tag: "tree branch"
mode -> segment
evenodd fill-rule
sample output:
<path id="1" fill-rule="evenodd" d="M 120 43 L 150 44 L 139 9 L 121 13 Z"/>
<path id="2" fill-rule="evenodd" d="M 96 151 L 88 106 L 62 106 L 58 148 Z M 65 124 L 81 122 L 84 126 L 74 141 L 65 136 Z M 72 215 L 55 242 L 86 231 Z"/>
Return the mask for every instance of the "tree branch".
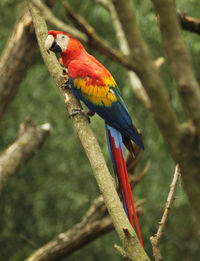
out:
<path id="1" fill-rule="evenodd" d="M 116 1 L 112 0 L 123 28 L 129 47 L 131 50 L 130 56 L 134 64 L 135 70 L 137 74 L 140 78 L 147 92 L 152 104 L 152 109 L 154 117 L 164 136 L 166 141 L 172 149 L 174 151 L 176 148 L 177 141 L 181 138 L 182 134 L 182 129 L 179 123 L 175 113 L 170 103 L 169 98 L 164 85 L 159 76 L 148 49 L 143 39 L 138 27 L 136 23 L 136 19 L 129 1 L 125 0 Z"/>
<path id="2" fill-rule="evenodd" d="M 86 118 L 82 115 L 78 115 L 71 118 L 75 129 L 79 137 L 84 148 L 91 165 L 94 174 L 100 190 L 103 195 L 105 203 L 107 207 L 112 220 L 119 237 L 127 252 L 132 258 L 132 260 L 149 260 L 140 244 L 138 240 L 135 232 L 132 228 L 128 220 L 113 184 L 113 182 L 107 167 L 99 146 Z M 43 58 L 48 68 L 51 75 L 58 87 L 65 100 L 66 107 L 70 115 L 74 108 L 80 108 L 80 104 L 69 90 L 64 90 L 62 87 L 63 81 L 61 76 L 62 70 L 54 54 L 48 55 L 45 49 L 44 45 L 47 34 L 47 28 L 44 20 L 40 14 L 40 11 L 36 9 L 30 0 L 26 2 L 28 2 L 30 11 L 32 15 L 35 29 L 38 41 Z M 123 227 L 128 227 L 131 237 L 127 238 L 123 231 Z"/>
<path id="3" fill-rule="evenodd" d="M 168 219 L 169 213 L 169 211 L 172 205 L 175 198 L 174 197 L 176 191 L 176 187 L 178 182 L 178 179 L 180 176 L 181 175 L 180 170 L 178 165 L 176 165 L 175 171 L 172 182 L 170 186 L 170 190 L 168 195 L 167 200 L 163 214 L 161 221 L 159 223 L 159 227 L 157 232 L 154 236 L 150 237 L 150 239 L 153 249 L 153 254 L 156 261 L 161 261 L 162 259 L 162 257 L 159 248 L 159 244 L 164 232 L 165 227 Z"/>
<path id="4" fill-rule="evenodd" d="M 22 80 L 27 69 L 30 64 L 32 59 L 32 55 L 35 48 L 36 41 L 33 27 L 32 22 L 32 18 L 27 10 L 23 10 L 18 20 L 15 25 L 14 29 L 10 38 L 6 46 L 0 59 L 0 120 L 1 120 L 7 109 L 10 103 L 13 99 L 18 89 L 19 85 Z"/>
<path id="5" fill-rule="evenodd" d="M 20 167 L 24 165 L 26 161 L 28 161 L 44 142 L 46 138 L 50 131 L 50 126 L 48 123 L 38 126 L 34 126 L 29 117 L 20 127 L 19 133 L 18 133 L 16 141 L 5 150 L 0 156 L 0 194 L 6 185 L 8 181 L 16 172 Z"/>
<path id="6" fill-rule="evenodd" d="M 95 200 L 94 200 L 86 214 L 82 217 L 81 222 L 75 225 L 65 232 L 60 234 L 53 240 L 36 250 L 26 261 L 43 261 L 47 260 L 52 261 L 56 261 L 68 256 L 95 239 L 115 228 L 109 215 L 102 196 L 100 196 Z M 129 170 L 131 177 L 134 177 L 136 167 L 135 162 L 131 156 L 131 159 L 128 157 L 127 161 L 127 166 Z M 135 203 L 136 207 L 137 214 L 139 215 L 143 213 L 139 207 L 145 200 L 140 200 Z M 138 175 L 140 181 L 144 175 L 143 175 L 147 170 L 146 166 L 143 171 Z M 132 189 L 138 182 L 138 179 L 136 180 L 130 179 L 132 180 L 131 185 Z M 136 159 L 140 158 L 139 157 L 139 151 L 136 151 Z"/>
<path id="7" fill-rule="evenodd" d="M 183 39 L 177 15 L 175 4 L 174 0 L 162 0 L 164 1 L 156 0 L 152 0 L 159 15 L 159 23 L 163 41 L 169 60 L 169 64 L 171 69 L 171 73 L 176 82 L 180 94 L 183 100 L 191 118 L 193 120 L 197 130 L 196 130 L 200 138 L 200 91 L 199 86 L 194 76 L 192 69 L 191 59 L 188 51 Z"/>
<path id="8" fill-rule="evenodd" d="M 81 222 L 75 225 L 65 232 L 61 233 L 53 240 L 49 242 L 35 251 L 32 255 L 25 260 L 27 261 L 57 261 L 61 259 L 70 255 L 79 249 L 92 241 L 97 238 L 110 231 L 114 228 L 112 221 L 108 213 L 102 196 L 99 196 L 92 204 L 86 214 L 82 219 Z M 136 202 L 136 206 L 138 206 L 143 202 Z M 137 214 L 141 214 L 138 211 Z"/>
<path id="9" fill-rule="evenodd" d="M 121 51 L 124 55 L 129 56 L 130 52 L 130 48 L 129 47 L 121 24 L 114 6 L 111 1 L 105 0 L 96 0 L 94 1 L 98 3 L 101 5 L 107 10 L 109 11 L 116 35 L 119 45 Z M 128 75 L 131 87 L 136 97 L 142 102 L 145 107 L 149 110 L 151 109 L 151 103 L 149 98 L 140 80 L 136 74 L 132 71 L 128 71 Z"/>
<path id="10" fill-rule="evenodd" d="M 102 53 L 115 61 L 116 61 L 122 64 L 127 67 L 131 67 L 131 65 L 127 58 L 118 50 L 114 48 L 107 42 L 95 33 L 94 29 L 88 24 L 87 24 L 85 20 L 81 19 L 78 15 L 74 15 L 74 13 L 67 2 L 63 2 L 63 5 L 68 14 L 75 23 L 79 25 L 79 28 L 81 28 L 82 32 L 66 24 L 54 16 L 54 15 L 48 7 L 39 0 L 32 0 L 33 4 L 39 9 L 46 20 L 50 25 L 52 25 L 55 29 L 67 32 L 71 34 L 75 37 L 82 41 L 86 42 L 91 46 L 98 50 Z"/>

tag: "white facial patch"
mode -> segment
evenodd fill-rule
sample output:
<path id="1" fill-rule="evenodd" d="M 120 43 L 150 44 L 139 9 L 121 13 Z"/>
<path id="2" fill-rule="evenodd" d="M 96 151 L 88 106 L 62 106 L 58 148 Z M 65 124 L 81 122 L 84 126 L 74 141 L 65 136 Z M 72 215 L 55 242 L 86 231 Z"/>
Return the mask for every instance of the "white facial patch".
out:
<path id="1" fill-rule="evenodd" d="M 54 39 L 53 35 L 48 35 L 45 41 L 45 48 L 48 49 L 51 47 L 54 40 Z"/>
<path id="2" fill-rule="evenodd" d="M 67 50 L 68 43 L 69 41 L 69 37 L 66 35 L 62 34 L 58 34 L 56 40 L 57 43 L 60 47 L 63 53 L 65 50 Z"/>

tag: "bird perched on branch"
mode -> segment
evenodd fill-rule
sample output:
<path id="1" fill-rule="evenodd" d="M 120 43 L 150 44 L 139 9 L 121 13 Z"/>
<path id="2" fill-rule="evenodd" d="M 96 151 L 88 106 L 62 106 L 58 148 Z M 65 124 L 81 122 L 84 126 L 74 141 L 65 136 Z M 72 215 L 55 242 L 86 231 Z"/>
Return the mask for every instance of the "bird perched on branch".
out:
<path id="1" fill-rule="evenodd" d="M 135 209 L 128 177 L 124 156 L 124 152 L 123 143 L 131 153 L 134 153 L 132 141 L 134 141 L 137 145 L 143 149 L 143 144 L 136 128 L 134 127 L 127 108 L 120 94 L 120 91 L 115 81 L 109 71 L 105 67 L 86 51 L 81 43 L 70 34 L 59 31 L 52 31 L 54 30 L 48 32 L 45 44 L 46 49 L 60 54 L 62 59 L 62 63 L 68 70 L 70 87 L 76 98 L 84 102 L 89 109 L 88 115 L 92 115 L 96 112 L 105 122 L 108 146 L 115 173 L 118 181 L 122 196 L 124 209 L 133 227 L 132 211 L 141 244 L 143 245 L 138 220 Z M 76 114 L 77 110 L 73 113 Z"/>

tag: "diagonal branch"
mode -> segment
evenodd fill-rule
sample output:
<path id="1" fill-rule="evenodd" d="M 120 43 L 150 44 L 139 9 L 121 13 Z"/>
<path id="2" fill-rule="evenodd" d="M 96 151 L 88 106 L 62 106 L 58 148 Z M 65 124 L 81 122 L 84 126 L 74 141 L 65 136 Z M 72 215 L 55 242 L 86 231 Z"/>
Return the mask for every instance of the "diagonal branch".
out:
<path id="1" fill-rule="evenodd" d="M 19 168 L 25 164 L 40 147 L 44 142 L 46 138 L 50 131 L 50 125 L 47 123 L 40 126 L 34 126 L 29 118 L 20 126 L 20 130 L 17 137 L 16 141 L 5 150 L 0 156 L 0 194 L 6 185 L 9 180 L 16 172 Z"/>
<path id="2" fill-rule="evenodd" d="M 170 190 L 168 195 L 167 200 L 163 214 L 161 221 L 159 223 L 159 227 L 157 233 L 153 236 L 150 239 L 153 249 L 153 254 L 156 261 L 161 261 L 162 259 L 162 257 L 159 249 L 159 245 L 164 232 L 165 227 L 168 219 L 170 209 L 172 205 L 175 198 L 174 197 L 175 194 L 178 181 L 179 176 L 180 178 L 181 173 L 178 165 L 176 165 L 176 166 L 172 182 L 170 186 Z"/>
<path id="3" fill-rule="evenodd" d="M 171 69 L 171 73 L 176 82 L 180 94 L 182 98 L 189 113 L 190 117 L 194 122 L 198 134 L 200 137 L 200 91 L 199 86 L 194 76 L 192 69 L 191 59 L 189 53 L 185 44 L 181 33 L 181 29 L 179 23 L 176 10 L 175 3 L 173 0 L 162 0 L 164 1 L 156 0 L 152 0 L 159 15 L 159 20 L 160 28 L 164 45 L 169 59 L 169 64 Z"/>
<path id="4" fill-rule="evenodd" d="M 94 1 L 98 3 L 101 5 L 107 10 L 109 11 L 114 28 L 119 45 L 120 49 L 123 54 L 128 56 L 130 53 L 130 49 L 127 42 L 123 29 L 114 6 L 111 1 L 107 0 L 96 0 Z M 151 108 L 151 103 L 149 98 L 140 80 L 134 71 L 128 71 L 128 75 L 131 86 L 132 89 L 135 95 L 143 104 L 146 108 L 150 110 Z"/>
<path id="5" fill-rule="evenodd" d="M 112 221 L 109 215 L 102 196 L 100 196 L 94 200 L 87 212 L 82 218 L 80 222 L 76 224 L 65 232 L 60 233 L 55 239 L 49 242 L 38 249 L 27 258 L 26 261 L 43 261 L 47 260 L 52 261 L 57 261 L 61 259 L 70 255 L 85 245 L 90 243 L 90 242 L 108 232 L 114 229 Z M 135 162 L 132 157 L 127 159 L 127 166 L 130 172 L 131 177 L 134 177 L 136 165 L 131 163 Z M 136 181 L 130 183 L 133 188 L 138 182 L 140 178 L 140 181 L 148 169 L 148 163 L 143 170 L 138 176 Z M 143 210 L 142 212 L 140 206 L 145 200 L 140 200 L 135 203 L 137 214 L 139 215 L 143 214 Z M 136 151 L 136 158 L 138 159 L 139 155 L 139 151 Z"/>
<path id="6" fill-rule="evenodd" d="M 54 16 L 54 15 L 48 7 L 39 0 L 32 0 L 33 4 L 39 9 L 44 17 L 48 23 L 54 27 L 55 29 L 67 32 L 71 34 L 80 40 L 86 42 L 90 45 L 98 50 L 110 58 L 122 64 L 127 67 L 131 67 L 131 64 L 129 60 L 118 50 L 117 50 L 106 41 L 96 34 L 93 28 L 77 15 L 78 14 L 74 15 L 74 13 L 67 2 L 63 2 L 63 5 L 68 14 L 81 28 L 82 32 L 66 24 Z"/>
<path id="7" fill-rule="evenodd" d="M 78 223 L 65 232 L 60 233 L 56 238 L 38 249 L 27 258 L 26 261 L 57 261 L 61 259 L 70 255 L 79 249 L 92 241 L 97 238 L 114 229 L 112 221 L 108 213 L 102 196 L 99 196 L 92 204 L 86 214 L 82 219 L 80 223 Z M 144 202 L 140 201 L 135 203 L 137 207 Z M 141 213 L 137 211 L 137 215 Z"/>
<path id="8" fill-rule="evenodd" d="M 123 28 L 129 47 L 131 50 L 130 56 L 134 65 L 137 76 L 138 74 L 146 90 L 151 101 L 153 114 L 155 119 L 172 151 L 176 150 L 176 145 L 177 141 L 181 138 L 182 134 L 182 128 L 178 121 L 177 117 L 173 108 L 169 100 L 168 94 L 162 81 L 159 76 L 158 72 L 154 64 L 147 46 L 136 23 L 136 19 L 129 1 L 125 0 L 116 1 L 112 0 Z"/>
<path id="9" fill-rule="evenodd" d="M 90 162 L 94 174 L 100 190 L 103 195 L 105 203 L 107 207 L 115 228 L 124 247 L 131 260 L 149 260 L 146 254 L 140 244 L 138 240 L 135 232 L 132 228 L 128 220 L 113 184 L 113 181 L 107 167 L 103 156 L 99 146 L 93 133 L 86 118 L 82 115 L 78 115 L 74 117 L 73 116 L 72 120 L 75 129 L 80 139 L 84 149 Z M 63 81 L 61 76 L 62 70 L 54 54 L 48 55 L 45 49 L 44 45 L 47 34 L 47 29 L 46 24 L 40 13 L 40 11 L 28 0 L 29 9 L 32 15 L 35 29 L 42 56 L 52 77 L 59 88 L 59 89 L 65 100 L 66 107 L 70 115 L 74 109 L 80 108 L 80 105 L 71 92 L 62 88 Z M 130 234 L 130 238 L 126 236 L 123 230 L 124 226 L 128 229 Z"/>
<path id="10" fill-rule="evenodd" d="M 11 36 L 7 45 L 6 46 L 0 59 L 0 120 L 1 120 L 6 111 L 6 110 L 17 92 L 19 85 L 22 80 L 27 69 L 30 64 L 32 59 L 32 55 L 35 48 L 36 41 L 33 27 L 32 22 L 32 18 L 27 10 L 23 10 L 15 26 Z"/>

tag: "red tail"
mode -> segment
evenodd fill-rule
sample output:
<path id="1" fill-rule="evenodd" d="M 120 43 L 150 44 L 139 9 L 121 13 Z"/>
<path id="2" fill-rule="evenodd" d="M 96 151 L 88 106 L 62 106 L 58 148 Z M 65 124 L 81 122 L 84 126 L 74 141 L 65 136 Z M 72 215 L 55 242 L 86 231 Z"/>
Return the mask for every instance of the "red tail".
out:
<path id="1" fill-rule="evenodd" d="M 138 220 L 135 208 L 133 199 L 127 171 L 123 153 L 123 146 L 122 137 L 120 133 L 118 131 L 111 127 L 107 125 L 106 127 L 107 129 L 107 134 L 109 149 L 113 163 L 114 169 L 118 178 L 119 182 L 122 191 L 122 196 L 125 202 L 124 201 L 125 206 L 125 210 L 128 216 L 130 222 L 133 227 L 134 228 L 131 210 L 132 207 L 132 210 L 136 227 L 141 244 L 143 247 L 143 243 L 142 239 Z"/>

